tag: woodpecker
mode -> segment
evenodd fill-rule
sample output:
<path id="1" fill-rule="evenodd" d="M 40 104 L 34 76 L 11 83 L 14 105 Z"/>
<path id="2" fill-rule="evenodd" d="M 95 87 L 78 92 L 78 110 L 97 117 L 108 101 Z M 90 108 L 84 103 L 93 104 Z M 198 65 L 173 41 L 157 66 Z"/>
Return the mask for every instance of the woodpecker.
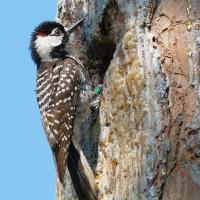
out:
<path id="1" fill-rule="evenodd" d="M 40 24 L 34 31 L 31 38 L 30 47 L 32 58 L 37 66 L 36 90 L 37 96 L 37 100 L 39 107 L 43 125 L 47 138 L 53 154 L 58 177 L 61 183 L 64 184 L 64 177 L 67 164 L 77 193 L 80 199 L 95 199 L 94 194 L 90 194 L 88 195 L 85 188 L 80 192 L 81 183 L 77 183 L 79 176 L 76 171 L 78 165 L 76 159 L 78 158 L 76 150 L 71 142 L 73 130 L 73 126 L 78 98 L 79 98 L 81 85 L 85 78 L 84 77 L 83 67 L 80 61 L 74 57 L 70 55 L 65 47 L 69 40 L 70 35 L 76 28 L 82 24 L 84 19 L 82 19 L 74 24 L 66 30 L 60 23 L 48 21 Z M 88 184 L 81 181 L 86 185 Z M 70 153 L 74 155 L 69 155 Z"/>

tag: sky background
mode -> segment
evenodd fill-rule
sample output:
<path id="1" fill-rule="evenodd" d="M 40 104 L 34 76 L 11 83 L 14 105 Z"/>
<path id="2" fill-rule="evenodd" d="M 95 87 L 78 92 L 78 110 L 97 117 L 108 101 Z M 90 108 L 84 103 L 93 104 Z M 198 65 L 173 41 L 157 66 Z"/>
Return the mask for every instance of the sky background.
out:
<path id="1" fill-rule="evenodd" d="M 28 49 L 31 31 L 32 32 L 34 27 L 43 21 L 48 20 L 54 20 L 56 13 L 56 0 L 29 0 L 7 1 L 1 1 L 0 12 L 1 25 L 0 28 L 0 56 L 1 60 L 0 67 L 0 126 L 1 124 L 0 133 L 0 200 L 51 200 L 55 199 L 55 174 L 54 165 L 50 150 L 45 137 L 40 118 L 38 107 L 36 102 L 35 87 L 35 82 L 36 68 L 30 57 L 30 53 Z"/>

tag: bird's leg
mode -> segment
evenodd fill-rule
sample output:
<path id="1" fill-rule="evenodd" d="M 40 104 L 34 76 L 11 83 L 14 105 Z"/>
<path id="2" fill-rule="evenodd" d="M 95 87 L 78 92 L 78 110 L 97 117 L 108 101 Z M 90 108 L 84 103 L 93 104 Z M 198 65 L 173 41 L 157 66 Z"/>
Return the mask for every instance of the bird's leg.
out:
<path id="1" fill-rule="evenodd" d="M 97 85 L 94 90 L 93 88 L 90 84 L 85 82 L 85 83 L 81 85 L 80 92 L 80 96 L 79 94 L 81 103 L 84 107 L 86 106 L 90 106 L 91 109 L 93 110 L 93 109 L 97 110 L 99 107 L 101 98 L 101 94 L 103 86 L 102 84 Z"/>
<path id="2" fill-rule="evenodd" d="M 101 98 L 101 93 L 103 88 L 103 84 L 100 84 L 96 86 L 94 91 L 93 92 L 93 99 L 90 104 L 90 106 L 91 110 L 95 110 L 99 109 Z"/>

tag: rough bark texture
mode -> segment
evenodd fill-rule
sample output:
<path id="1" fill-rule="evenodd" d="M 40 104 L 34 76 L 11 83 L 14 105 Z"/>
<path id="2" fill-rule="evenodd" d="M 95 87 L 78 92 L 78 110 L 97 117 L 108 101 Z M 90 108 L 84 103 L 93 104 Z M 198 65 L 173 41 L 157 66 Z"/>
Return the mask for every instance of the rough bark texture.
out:
<path id="1" fill-rule="evenodd" d="M 85 24 L 77 33 L 72 36 L 72 52 L 82 60 L 85 66 L 88 77 L 94 86 L 100 83 L 104 83 L 104 87 L 99 115 L 88 110 L 76 124 L 75 132 L 82 149 L 94 173 L 95 188 L 99 200 L 118 200 L 157 199 L 172 200 L 177 199 L 190 200 L 198 200 L 200 196 L 200 71 L 200 0 L 165 0 L 161 1 L 151 0 L 58 0 L 57 20 L 66 26 L 85 16 Z M 65 179 L 69 179 L 64 199 L 76 199 L 68 175 Z"/>

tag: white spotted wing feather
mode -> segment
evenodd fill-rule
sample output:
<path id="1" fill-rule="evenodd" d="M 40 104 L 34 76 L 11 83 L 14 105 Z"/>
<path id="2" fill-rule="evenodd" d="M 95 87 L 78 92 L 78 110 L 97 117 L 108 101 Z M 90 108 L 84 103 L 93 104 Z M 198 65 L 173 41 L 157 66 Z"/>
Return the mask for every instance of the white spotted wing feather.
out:
<path id="1" fill-rule="evenodd" d="M 53 153 L 54 158 L 59 179 L 63 182 L 68 154 L 68 149 L 71 142 L 71 138 L 73 130 L 73 125 L 78 95 L 79 81 L 79 69 L 76 62 L 69 58 L 68 58 L 63 61 L 55 64 L 56 65 L 48 69 L 46 73 L 43 71 L 40 73 L 44 73 L 41 77 L 38 73 L 38 84 L 37 89 L 38 101 L 46 134 Z"/>

